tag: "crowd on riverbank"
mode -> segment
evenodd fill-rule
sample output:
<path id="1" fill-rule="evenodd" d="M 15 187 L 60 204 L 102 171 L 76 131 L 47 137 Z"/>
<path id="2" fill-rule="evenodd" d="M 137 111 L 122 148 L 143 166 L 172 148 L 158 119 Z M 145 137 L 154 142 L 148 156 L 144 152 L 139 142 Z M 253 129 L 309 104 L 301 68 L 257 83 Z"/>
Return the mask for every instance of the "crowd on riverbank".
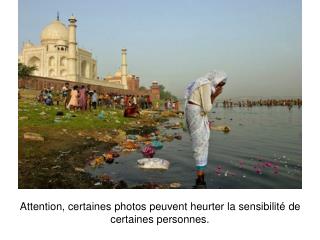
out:
<path id="1" fill-rule="evenodd" d="M 231 100 L 225 100 L 221 102 L 216 103 L 216 107 L 217 107 L 221 106 L 225 108 L 240 107 L 246 107 L 265 106 L 269 107 L 274 106 L 285 106 L 289 108 L 290 110 L 293 106 L 297 106 L 300 108 L 302 105 L 302 99 L 298 98 L 293 98 L 295 99 L 268 99 L 250 100 L 246 100 L 236 101 L 229 99 Z"/>
<path id="2" fill-rule="evenodd" d="M 180 104 L 178 100 L 169 98 L 162 101 L 152 101 L 151 95 L 125 95 L 110 93 L 99 93 L 91 89 L 89 84 L 86 86 L 82 85 L 80 86 L 76 85 L 71 88 L 68 83 L 66 83 L 61 90 L 53 88 L 41 90 L 37 97 L 37 101 L 49 106 L 54 105 L 64 105 L 65 109 L 73 111 L 85 111 L 95 109 L 99 106 L 100 107 L 119 109 L 124 110 L 124 116 L 128 117 L 138 115 L 140 110 L 158 110 L 163 109 L 167 111 L 179 111 Z"/>
<path id="3" fill-rule="evenodd" d="M 152 109 L 156 110 L 159 109 L 159 103 L 154 104 L 152 100 L 150 95 L 125 95 L 110 93 L 99 93 L 91 89 L 90 85 L 84 86 L 85 85 L 80 86 L 76 85 L 70 88 L 69 83 L 66 83 L 61 90 L 52 88 L 48 89 L 43 89 L 37 97 L 38 102 L 44 103 L 46 105 L 64 105 L 65 109 L 68 109 L 74 111 L 78 110 L 85 111 L 89 110 L 90 111 L 97 108 L 97 106 L 116 109 L 120 109 L 124 110 L 124 115 L 127 116 L 134 114 L 139 113 L 139 109 Z"/>
<path id="4" fill-rule="evenodd" d="M 99 106 L 102 107 L 124 110 L 124 115 L 130 115 L 139 113 L 139 110 L 149 109 L 154 110 L 158 110 L 162 109 L 166 111 L 179 111 L 181 107 L 178 100 L 169 98 L 161 101 L 163 105 L 160 105 L 160 101 L 153 102 L 150 95 L 125 95 L 110 93 L 99 93 L 91 89 L 90 85 L 86 86 L 74 86 L 70 88 L 67 82 L 61 90 L 51 88 L 49 89 L 43 89 L 38 96 L 37 100 L 47 105 L 64 105 L 66 109 L 73 110 L 79 110 L 83 111 L 95 109 Z M 276 106 L 284 106 L 290 109 L 294 106 L 301 107 L 302 105 L 302 98 L 292 98 L 290 99 L 270 99 L 248 100 L 250 99 L 242 100 L 234 100 L 230 99 L 222 101 L 216 103 L 216 107 L 230 108 L 235 107 L 245 107 L 249 108 L 254 107 L 265 106 L 269 107 Z"/>
<path id="5" fill-rule="evenodd" d="M 164 106 L 164 110 L 165 110 L 168 111 L 166 110 L 172 111 L 170 110 L 179 111 L 179 101 L 177 100 L 173 100 L 175 99 L 167 98 L 169 99 L 165 99 Z"/>

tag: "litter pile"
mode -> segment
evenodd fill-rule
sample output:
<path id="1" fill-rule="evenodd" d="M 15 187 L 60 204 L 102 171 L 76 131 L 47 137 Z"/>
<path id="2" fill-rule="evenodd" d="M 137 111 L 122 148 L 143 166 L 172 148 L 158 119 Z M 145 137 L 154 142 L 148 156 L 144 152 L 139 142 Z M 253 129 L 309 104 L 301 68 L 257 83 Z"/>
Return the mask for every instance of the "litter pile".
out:
<path id="1" fill-rule="evenodd" d="M 166 160 L 158 158 L 153 158 L 156 152 L 164 147 L 163 142 L 170 142 L 174 140 L 181 140 L 182 136 L 178 133 L 171 134 L 165 133 L 161 133 L 159 129 L 153 126 L 142 125 L 144 126 L 134 128 L 130 126 L 127 130 L 118 130 L 114 129 L 106 132 L 86 133 L 80 133 L 82 136 L 91 137 L 99 141 L 108 142 L 112 142 L 116 145 L 110 151 L 105 153 L 100 156 L 96 156 L 88 162 L 91 167 L 98 167 L 108 163 L 110 164 L 114 162 L 114 158 L 119 157 L 121 153 L 128 152 L 132 152 L 140 150 L 144 158 L 138 160 L 137 163 L 139 168 L 146 169 L 163 169 L 165 170 L 169 168 L 170 163 Z M 176 129 L 181 128 L 181 124 L 178 122 L 173 124 L 164 126 L 165 128 Z"/>

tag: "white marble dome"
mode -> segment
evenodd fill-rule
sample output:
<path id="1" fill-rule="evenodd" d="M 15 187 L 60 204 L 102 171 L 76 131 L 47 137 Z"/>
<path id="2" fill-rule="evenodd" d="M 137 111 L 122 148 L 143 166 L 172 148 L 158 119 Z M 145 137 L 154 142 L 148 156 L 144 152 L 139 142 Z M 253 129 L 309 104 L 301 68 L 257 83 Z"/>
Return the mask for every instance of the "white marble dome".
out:
<path id="1" fill-rule="evenodd" d="M 56 45 L 63 46 L 67 46 L 67 41 L 63 40 L 57 40 Z"/>
<path id="2" fill-rule="evenodd" d="M 58 20 L 55 20 L 44 28 L 41 33 L 41 43 L 54 43 L 60 40 L 60 42 L 62 41 L 67 42 L 68 40 L 68 30 L 66 26 Z"/>
<path id="3" fill-rule="evenodd" d="M 120 69 L 113 75 L 116 77 L 121 77 L 121 69 Z"/>

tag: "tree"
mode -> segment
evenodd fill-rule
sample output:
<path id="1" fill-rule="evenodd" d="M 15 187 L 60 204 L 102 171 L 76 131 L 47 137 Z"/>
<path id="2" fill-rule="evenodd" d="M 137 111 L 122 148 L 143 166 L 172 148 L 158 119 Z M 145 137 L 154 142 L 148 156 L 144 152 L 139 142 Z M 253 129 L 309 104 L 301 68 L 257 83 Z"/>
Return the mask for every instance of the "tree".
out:
<path id="1" fill-rule="evenodd" d="M 146 87 L 142 86 L 138 88 L 140 89 L 139 90 L 143 91 L 147 90 Z"/>
<path id="2" fill-rule="evenodd" d="M 37 67 L 35 66 L 28 66 L 22 63 L 18 63 L 18 77 L 21 78 L 22 78 L 32 75 L 32 74 L 36 69 L 37 71 Z"/>
<path id="3" fill-rule="evenodd" d="M 165 87 L 163 85 L 159 85 L 160 91 L 160 99 L 166 99 L 170 98 L 174 100 L 177 100 L 177 97 L 175 96 L 170 92 L 165 90 Z"/>

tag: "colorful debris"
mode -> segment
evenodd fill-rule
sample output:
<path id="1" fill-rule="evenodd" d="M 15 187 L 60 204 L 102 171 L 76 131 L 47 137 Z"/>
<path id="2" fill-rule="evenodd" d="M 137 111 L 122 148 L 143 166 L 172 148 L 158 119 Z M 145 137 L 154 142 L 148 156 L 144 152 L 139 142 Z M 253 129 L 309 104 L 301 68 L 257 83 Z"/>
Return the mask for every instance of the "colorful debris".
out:
<path id="1" fill-rule="evenodd" d="M 154 148 L 150 145 L 146 145 L 141 152 L 142 152 L 143 156 L 146 158 L 153 158 L 153 157 L 155 153 L 155 152 Z"/>

